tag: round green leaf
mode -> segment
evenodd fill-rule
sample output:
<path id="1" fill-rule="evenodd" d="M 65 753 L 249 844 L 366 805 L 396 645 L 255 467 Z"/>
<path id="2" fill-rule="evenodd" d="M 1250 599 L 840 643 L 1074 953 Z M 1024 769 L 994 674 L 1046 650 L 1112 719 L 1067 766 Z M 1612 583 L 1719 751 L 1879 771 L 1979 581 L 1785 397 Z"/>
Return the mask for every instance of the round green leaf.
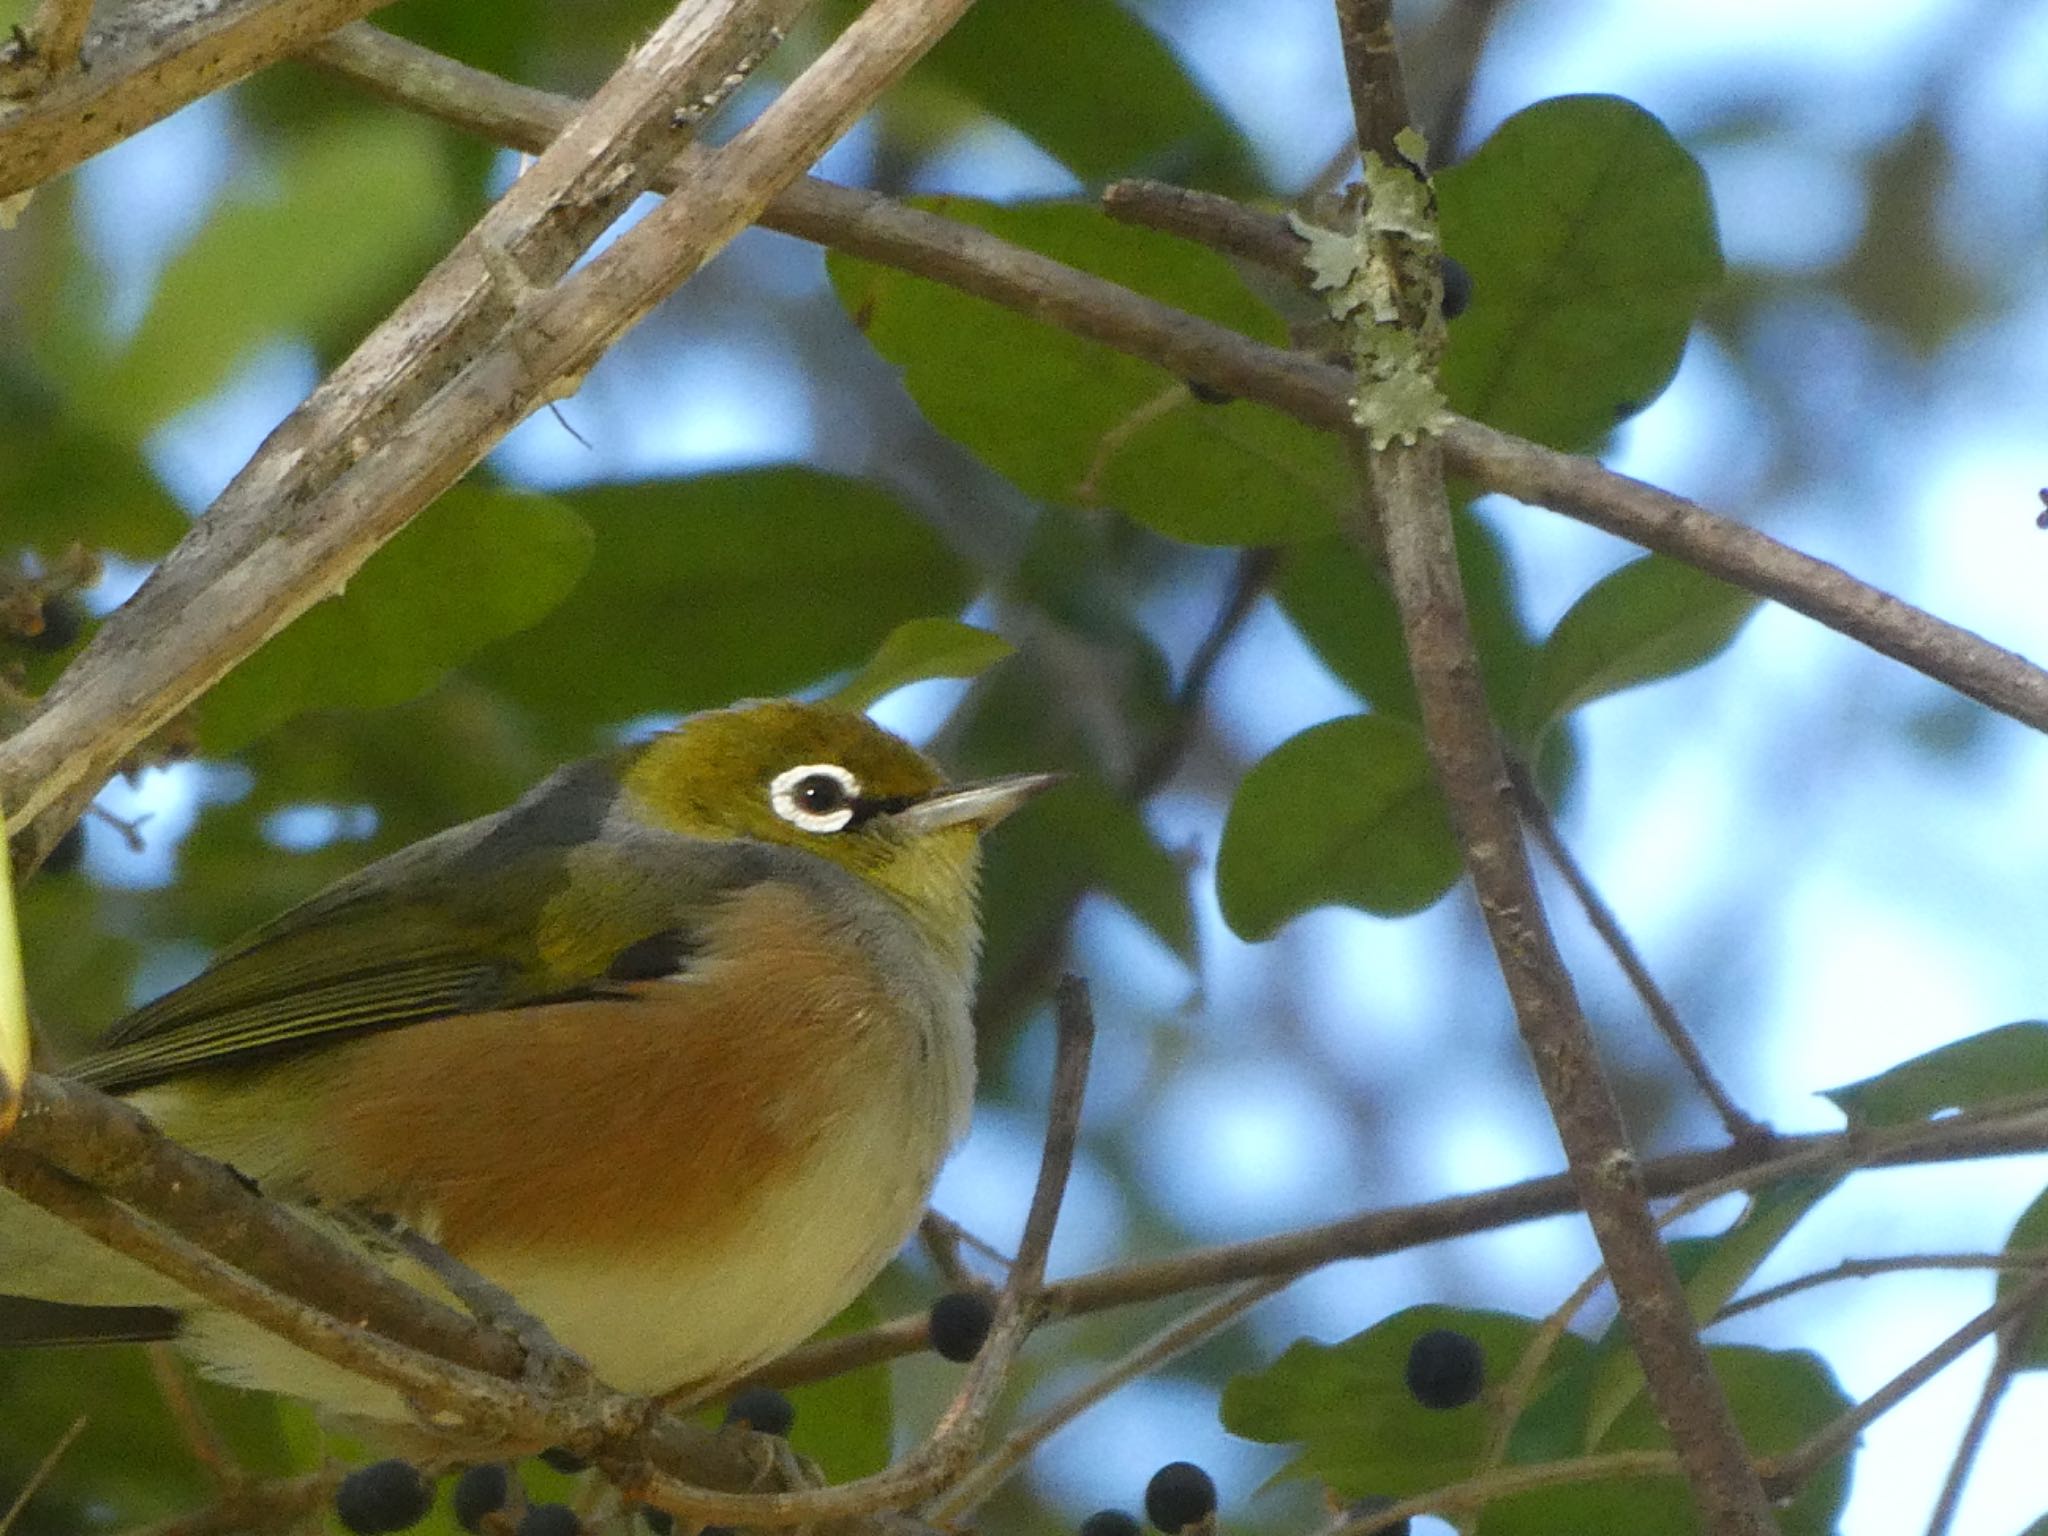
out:
<path id="1" fill-rule="evenodd" d="M 1436 176 L 1443 245 L 1473 276 L 1471 305 L 1452 325 L 1441 381 L 1454 410 L 1557 448 L 1584 449 L 1660 393 L 1675 372 L 1699 304 L 1723 275 L 1713 212 L 1701 168 L 1654 116 L 1618 96 L 1582 95 L 1543 101 L 1509 118 L 1470 158 Z"/>
<path id="2" fill-rule="evenodd" d="M 1409 1393 L 1404 1381 L 1405 1360 L 1417 1337 L 1434 1329 L 1454 1329 L 1474 1339 L 1482 1348 L 1487 1386 L 1497 1386 L 1511 1375 L 1537 1328 L 1533 1320 L 1505 1313 L 1425 1305 L 1398 1312 L 1367 1331 L 1332 1346 L 1299 1340 L 1265 1369 L 1236 1376 L 1226 1385 L 1221 1402 L 1221 1422 L 1234 1434 L 1265 1443 L 1299 1443 L 1301 1450 L 1284 1475 L 1313 1477 L 1346 1501 L 1374 1494 L 1406 1497 L 1474 1474 L 1491 1432 L 1488 1397 L 1449 1411 L 1425 1408 Z M 1537 1380 L 1532 1403 L 1582 1363 L 1588 1346 L 1567 1333 L 1558 1339 Z"/>
<path id="3" fill-rule="evenodd" d="M 972 678 L 1014 652 L 1014 647 L 998 635 L 949 618 L 922 618 L 905 621 L 890 632 L 876 652 L 854 677 L 834 692 L 833 701 L 851 710 L 864 710 L 886 695 L 913 683 L 936 678 Z"/>
<path id="4" fill-rule="evenodd" d="M 1550 728 L 1566 714 L 1596 699 L 1700 666 L 1726 648 L 1760 603 L 1754 595 L 1661 555 L 1649 555 L 1621 567 L 1596 583 L 1574 603 L 1539 650 L 1520 712 L 1523 739 L 1534 752 Z"/>
<path id="5" fill-rule="evenodd" d="M 341 594 L 315 606 L 212 689 L 201 704 L 201 740 L 209 753 L 233 753 L 299 713 L 316 709 L 371 709 L 395 704 L 423 692 L 489 642 L 532 625 L 567 596 L 591 559 L 592 532 L 574 512 L 552 498 L 460 485 L 446 494 L 368 561 Z"/>
<path id="6" fill-rule="evenodd" d="M 1401 915 L 1426 908 L 1447 891 L 1459 875 L 1460 859 L 1420 733 L 1408 721 L 1382 716 L 1349 716 L 1318 725 L 1288 740 L 1248 771 L 1229 810 L 1217 862 L 1218 893 L 1224 917 L 1237 934 L 1252 941 L 1269 937 L 1287 920 L 1317 906 L 1337 903 L 1384 915 Z"/>
<path id="7" fill-rule="evenodd" d="M 583 750 L 594 730 L 639 716 L 720 705 L 742 697 L 784 694 L 863 664 L 898 623 L 961 609 L 975 591 L 972 575 L 931 530 L 874 485 L 805 468 L 779 467 L 692 479 L 586 488 L 562 496 L 596 531 L 596 554 L 576 594 L 536 627 L 485 652 L 469 670 L 532 710 L 569 750 Z"/>
<path id="8" fill-rule="evenodd" d="M 1015 126 L 1089 184 L 1119 176 L 1152 175 L 1237 196 L 1254 196 L 1265 188 L 1256 159 L 1239 129 L 1196 84 L 1161 38 L 1117 0 L 1007 0 L 972 8 L 922 62 L 911 83 L 948 88 Z"/>
<path id="9" fill-rule="evenodd" d="M 1274 412 L 1245 403 L 1203 404 L 1170 375 L 1146 363 L 924 279 L 831 253 L 828 266 L 837 294 L 880 353 L 903 367 L 905 384 L 928 420 L 1033 496 L 1113 507 L 1163 534 L 1198 544 L 1262 544 L 1288 541 L 1334 528 L 1333 509 L 1350 482 L 1334 440 Z M 940 199 L 936 211 L 1276 345 L 1287 344 L 1280 321 L 1247 291 L 1226 259 L 1179 240 L 1114 223 L 1089 204 L 1045 203 L 1013 206 Z"/>
<path id="10" fill-rule="evenodd" d="M 1335 534 L 1290 547 L 1273 590 L 1283 609 L 1322 662 L 1377 712 L 1419 721 L 1420 715 L 1397 610 L 1384 580 L 1346 538 Z M 1518 615 L 1507 553 L 1490 527 L 1465 511 L 1454 516 L 1456 547 L 1483 678 L 1497 709 L 1520 695 L 1534 650 Z"/>

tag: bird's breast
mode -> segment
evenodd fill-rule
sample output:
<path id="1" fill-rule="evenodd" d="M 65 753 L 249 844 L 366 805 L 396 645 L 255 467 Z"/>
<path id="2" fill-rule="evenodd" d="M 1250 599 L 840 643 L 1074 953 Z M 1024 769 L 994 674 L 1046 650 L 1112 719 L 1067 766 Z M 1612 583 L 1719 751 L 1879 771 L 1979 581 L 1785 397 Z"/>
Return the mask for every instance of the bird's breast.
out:
<path id="1" fill-rule="evenodd" d="M 898 995 L 858 943 L 821 927 L 796 893 L 768 886 L 726 913 L 709 946 L 677 977 L 632 983 L 612 996 L 445 1019 L 356 1041 L 335 1051 L 321 1139 L 334 1153 L 314 1193 L 397 1213 L 507 1288 L 619 1387 L 649 1389 L 731 1374 L 802 1339 L 854 1297 L 915 1226 L 952 1135 L 925 999 Z"/>

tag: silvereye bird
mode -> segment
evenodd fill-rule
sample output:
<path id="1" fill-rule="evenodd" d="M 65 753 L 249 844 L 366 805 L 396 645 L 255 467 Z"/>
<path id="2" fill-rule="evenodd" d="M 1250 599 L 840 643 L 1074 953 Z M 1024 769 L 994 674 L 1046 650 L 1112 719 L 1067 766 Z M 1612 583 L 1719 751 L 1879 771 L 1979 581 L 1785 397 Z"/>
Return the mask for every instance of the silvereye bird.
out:
<path id="1" fill-rule="evenodd" d="M 859 714 L 778 700 L 697 715 L 652 740 L 561 769 L 507 810 L 451 829 L 371 864 L 241 940 L 196 978 L 126 1017 L 73 1075 L 132 1102 L 171 1135 L 367 1247 L 356 1215 L 405 1224 L 504 1288 L 615 1387 L 646 1392 L 724 1384 L 802 1340 L 854 1298 L 910 1234 L 971 1108 L 978 836 L 1056 778 L 1034 774 L 950 786 L 926 757 Z M 0 1292 L 73 1303 L 178 1308 L 181 1340 L 215 1375 L 379 1418 L 407 1414 L 396 1393 L 311 1358 L 10 1196 L 0 1195 Z M 435 1284 L 386 1250 L 379 1257 L 428 1290 Z"/>

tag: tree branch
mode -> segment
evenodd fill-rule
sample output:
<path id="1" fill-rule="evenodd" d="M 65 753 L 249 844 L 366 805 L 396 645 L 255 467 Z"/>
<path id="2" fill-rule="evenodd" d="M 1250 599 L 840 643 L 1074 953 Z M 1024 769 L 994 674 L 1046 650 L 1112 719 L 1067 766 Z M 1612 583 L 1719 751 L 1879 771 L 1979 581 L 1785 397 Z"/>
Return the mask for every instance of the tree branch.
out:
<path id="1" fill-rule="evenodd" d="M 1507 766 L 1511 787 L 1526 827 L 1575 898 L 1590 926 L 1604 943 L 1638 997 L 1650 1019 L 1712 1107 L 1731 1139 L 1740 1140 L 1768 1134 L 1767 1128 L 1743 1110 L 1724 1087 L 1648 969 L 1616 917 L 1569 848 L 1526 766 L 1510 759 Z"/>
<path id="2" fill-rule="evenodd" d="M 1044 1297 L 1050 1319 L 1058 1320 L 1264 1277 L 1293 1277 L 1340 1260 L 1375 1257 L 1572 1212 L 1579 1208 L 1569 1175 L 1556 1174 L 1467 1195 L 1372 1211 L 1284 1233 L 1117 1265 L 1047 1286 Z M 1644 1164 L 1644 1182 L 1651 1196 L 1687 1198 L 1761 1188 L 1786 1177 L 2048 1151 L 2048 1128 L 2035 1107 L 2018 1107 L 1991 1115 L 1973 1114 L 1877 1131 L 1791 1136 L 1668 1155 Z M 868 1330 L 799 1347 L 752 1378 L 779 1386 L 802 1384 L 916 1352 L 928 1346 L 922 1311 Z"/>
<path id="3" fill-rule="evenodd" d="M 386 0 L 141 0 L 113 7 L 83 43 L 91 68 L 71 71 L 61 53 L 91 7 L 80 0 L 66 0 L 67 23 L 50 45 L 39 31 L 29 33 L 37 55 L 7 59 L 12 77 L 0 94 L 28 94 L 30 98 L 0 117 L 0 199 L 28 190 L 149 126 L 200 97 L 226 87 L 368 13 Z"/>
<path id="4" fill-rule="evenodd" d="M 1998 1300 L 1870 1395 L 1791 1452 L 1772 1459 L 1765 1470 L 1765 1481 L 1777 1497 L 1790 1497 L 1816 1471 L 1847 1451 L 1865 1427 L 1925 1384 L 1978 1343 L 2012 1321 L 2041 1306 L 2048 1297 L 2048 1273 Z"/>
<path id="5" fill-rule="evenodd" d="M 479 350 L 437 351 L 440 364 L 460 366 L 398 418 L 383 407 L 386 400 L 413 397 L 426 347 L 410 302 L 273 436 L 201 522 L 60 677 L 27 725 L 0 748 L 0 796 L 14 826 L 29 826 L 16 860 L 30 865 L 52 846 L 129 743 L 183 708 L 256 647 L 350 577 L 363 561 L 533 409 L 568 392 L 607 346 L 756 217 L 770 196 L 805 168 L 962 13 L 970 0 L 884 0 L 868 8 L 760 117 L 718 150 L 688 161 L 673 196 L 589 263 L 553 286 L 542 287 L 575 253 L 550 246 L 538 266 L 485 222 L 450 261 L 472 264 L 465 294 L 477 291 L 479 266 L 498 306 L 496 328 Z M 763 38 L 726 18 L 784 14 L 804 0 L 687 0 L 628 66 L 615 111 L 605 91 L 585 115 L 603 122 L 607 136 L 587 144 L 581 121 L 563 133 L 558 155 L 569 183 L 617 147 L 614 117 L 645 126 L 650 95 L 660 98 L 653 133 L 675 135 L 763 46 Z M 610 194 L 625 172 L 603 178 L 593 193 Z M 652 52 L 663 67 L 642 69 Z"/>
<path id="6" fill-rule="evenodd" d="M 1504 760 L 1482 684 L 1462 589 L 1439 446 L 1430 430 L 1401 442 L 1359 432 L 1355 442 L 1369 469 L 1361 517 L 1344 518 L 1346 533 L 1369 559 L 1383 552 L 1421 706 L 1423 733 L 1524 1040 L 1563 1145 L 1580 1201 L 1605 1259 L 1621 1315 L 1653 1400 L 1671 1435 L 1704 1528 L 1723 1536 L 1768 1536 L 1776 1529 L 1763 1488 L 1692 1321 L 1681 1282 L 1649 1209 L 1641 1171 L 1541 906 Z M 1377 207 L 1412 163 L 1408 112 L 1388 0 L 1335 0 L 1367 180 L 1360 257 L 1390 301 L 1369 306 L 1355 299 L 1338 314 L 1355 341 L 1361 425 L 1372 417 L 1367 404 L 1398 381 L 1381 338 L 1392 323 L 1427 341 L 1441 295 L 1438 247 L 1409 224 L 1374 226 Z"/>
<path id="7" fill-rule="evenodd" d="M 1196 1308 L 1130 1350 L 1095 1377 L 1005 1437 L 993 1452 L 952 1486 L 926 1513 L 935 1523 L 950 1524 L 982 1505 L 1041 1445 L 1069 1423 L 1135 1379 L 1166 1364 L 1234 1322 L 1250 1308 L 1284 1288 L 1293 1278 L 1283 1276 L 1250 1282 Z"/>
<path id="8" fill-rule="evenodd" d="M 2021 657 L 1741 524 L 1589 460 L 1543 447 L 1458 417 L 1442 433 L 1447 466 L 1484 487 L 1572 517 L 1766 596 L 2037 730 L 2048 731 L 2048 674 Z M 937 281 L 1238 397 L 1260 402 L 1313 426 L 1342 431 L 1349 422 L 1350 376 L 1341 369 L 1261 343 L 980 231 L 871 193 L 806 178 L 777 196 L 762 214 L 764 226 Z M 544 145 L 574 102 L 514 85 L 360 25 L 346 30 L 308 55 L 392 99 L 515 147 Z M 1264 216 L 1238 209 L 1245 218 L 1270 225 Z"/>
<path id="9" fill-rule="evenodd" d="M 1947 1536 L 1996 1412 L 2019 1370 L 2029 1364 L 2026 1355 L 2048 1303 L 2048 1290 L 2037 1287 L 2032 1303 L 1999 1326 L 1995 1355 L 1950 1465 L 1927 1528 L 1927 1536 Z M 2034 1263 L 2038 1266 L 2042 1256 L 2034 1255 Z"/>

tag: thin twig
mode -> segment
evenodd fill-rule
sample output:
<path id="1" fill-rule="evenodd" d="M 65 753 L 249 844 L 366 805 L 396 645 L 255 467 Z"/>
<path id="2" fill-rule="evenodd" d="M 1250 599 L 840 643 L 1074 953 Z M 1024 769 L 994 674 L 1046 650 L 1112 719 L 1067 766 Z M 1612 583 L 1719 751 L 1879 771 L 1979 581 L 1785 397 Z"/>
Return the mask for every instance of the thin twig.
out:
<path id="1" fill-rule="evenodd" d="M 1138 1377 L 1155 1370 L 1229 1326 L 1253 1306 L 1289 1285 L 1295 1277 L 1285 1276 L 1253 1281 L 1188 1312 L 1120 1357 L 1098 1375 L 1004 1438 L 995 1449 L 926 1510 L 927 1519 L 949 1526 L 977 1508 L 1010 1478 L 1037 1448 L 1066 1425 Z"/>
<path id="2" fill-rule="evenodd" d="M 1136 226 L 1158 230 L 1258 264 L 1306 287 L 1300 264 L 1306 243 L 1281 216 L 1261 213 L 1220 195 L 1141 178 L 1119 180 L 1108 185 L 1101 195 L 1101 205 L 1110 218 Z"/>
<path id="3" fill-rule="evenodd" d="M 1716 1113 L 1731 1140 L 1741 1141 L 1769 1135 L 1769 1128 L 1746 1113 L 1728 1094 L 1611 910 L 1565 842 L 1543 798 L 1524 764 L 1510 757 L 1507 764 L 1509 779 L 1525 825 L 1572 893 L 1591 927 L 1604 943 L 1641 1001 L 1651 1020 Z"/>
<path id="4" fill-rule="evenodd" d="M 141 1217 L 82 1182 L 18 1150 L 0 1148 L 0 1186 L 73 1225 L 114 1250 L 147 1265 L 196 1294 L 217 1301 L 319 1359 L 393 1389 L 410 1399 L 446 1405 L 476 1432 L 508 1440 L 534 1435 L 531 1405 L 506 1382 L 444 1361 L 346 1324 L 243 1273 L 192 1242 Z"/>
<path id="5" fill-rule="evenodd" d="M 1222 601 L 1192 655 L 1171 703 L 1165 724 L 1136 759 L 1121 788 L 1134 803 L 1148 799 L 1171 778 L 1186 755 L 1200 721 L 1203 704 L 1218 666 L 1256 607 L 1278 568 L 1280 553 L 1272 548 L 1252 548 L 1240 552 Z M 1044 918 L 1036 935 L 1019 945 L 1015 957 L 1001 973 L 988 979 L 980 990 L 978 1017 L 984 1025 L 1007 1018 L 1023 1000 L 1041 997 L 1045 978 L 1059 956 L 1059 941 L 1084 893 L 1079 885 Z"/>
<path id="6" fill-rule="evenodd" d="M 5 1536 L 68 1451 L 89 1424 L 88 1416 L 80 1414 L 38 1463 L 9 1507 L 0 1517 L 0 1536 Z"/>
<path id="7" fill-rule="evenodd" d="M 1035 1307 L 1043 1285 L 1047 1255 L 1070 1176 L 1078 1141 L 1081 1114 L 1095 1028 L 1087 984 L 1079 976 L 1064 976 L 1055 993 L 1056 1059 L 1046 1140 L 1039 1174 L 1014 1261 L 1003 1288 L 1006 1301 L 1013 1296 Z"/>
<path id="8" fill-rule="evenodd" d="M 1591 1454 L 1566 1460 L 1503 1467 L 1362 1513 L 1340 1515 L 1313 1536 L 1380 1536 L 1403 1528 L 1405 1522 L 1419 1515 L 1447 1516 L 1480 1509 L 1502 1498 L 1553 1487 L 1600 1481 L 1675 1476 L 1679 1470 L 1676 1455 L 1666 1450 L 1635 1450 Z"/>
<path id="9" fill-rule="evenodd" d="M 1344 520 L 1345 531 L 1366 554 L 1383 549 L 1421 706 L 1424 736 L 1532 1064 L 1543 1090 L 1650 1393 L 1670 1433 L 1703 1526 L 1722 1536 L 1767 1536 L 1776 1530 L 1767 1498 L 1689 1314 L 1685 1293 L 1651 1214 L 1638 1163 L 1542 909 L 1531 872 L 1495 726 L 1483 690 L 1455 552 L 1441 450 L 1433 433 L 1375 444 L 1361 430 L 1352 440 L 1368 465 L 1357 515 Z M 1337 0 L 1338 25 L 1363 158 L 1388 170 L 1411 165 L 1409 118 L 1388 0 Z M 1436 289 L 1436 252 L 1403 232 L 1360 242 L 1366 259 L 1380 266 L 1383 286 L 1418 316 L 1425 346 Z M 1347 318 L 1356 343 L 1360 402 L 1381 385 L 1371 344 L 1380 312 Z"/>
<path id="10" fill-rule="evenodd" d="M 1894 1273 L 1939 1270 L 2016 1270 L 2037 1268 L 2048 1262 L 2048 1250 L 2019 1254 L 1926 1254 L 1847 1259 L 1827 1269 L 1798 1276 L 1729 1302 L 1710 1320 L 1717 1324 L 1741 1314 L 1773 1304 L 1809 1289 L 1846 1280 L 1867 1278 Z"/>
<path id="11" fill-rule="evenodd" d="M 1071 1318 L 1263 1277 L 1297 1275 L 1340 1260 L 1382 1256 L 1577 1210 L 1570 1176 L 1557 1174 L 1445 1199 L 1369 1211 L 1328 1223 L 1114 1266 L 1049 1285 L 1043 1295 L 1051 1319 Z M 1767 1143 L 1683 1152 L 1645 1162 L 1643 1180 L 1652 1197 L 1704 1201 L 1796 1176 L 2048 1151 L 2048 1127 L 2036 1113 L 2021 1111 L 1988 1116 L 1975 1113 L 1871 1132 L 1775 1136 Z M 801 1346 L 750 1378 L 778 1386 L 798 1385 L 911 1354 L 928 1346 L 924 1312 L 919 1310 L 858 1333 Z"/>
<path id="12" fill-rule="evenodd" d="M 1940 1373 L 1983 1339 L 2048 1300 L 2048 1273 L 2008 1294 L 1960 1328 L 1873 1393 L 1790 1452 L 1771 1460 L 1765 1471 L 1766 1482 L 1775 1497 L 1790 1498 L 1809 1477 L 1849 1449 L 1863 1429 Z"/>
<path id="13" fill-rule="evenodd" d="M 158 1392 L 195 1459 L 218 1484 L 232 1484 L 240 1480 L 243 1472 L 191 1390 L 183 1362 L 168 1344 L 152 1342 L 144 1351 Z"/>
<path id="14" fill-rule="evenodd" d="M 2000 1330 L 1994 1357 L 1949 1467 L 1927 1528 L 1927 1536 L 1947 1536 L 1997 1409 L 2025 1361 L 2025 1350 L 2048 1302 L 2048 1291 L 2044 1291 L 2026 1311 L 2022 1312 Z"/>
<path id="15" fill-rule="evenodd" d="M 193 1153 L 164 1135 L 134 1108 L 77 1083 L 32 1073 L 25 1087 L 23 1115 L 6 1146 L 34 1156 L 136 1209 L 252 1276 L 333 1316 L 356 1319 L 386 1336 L 448 1361 L 509 1379 L 521 1373 L 522 1359 L 514 1343 L 479 1330 L 461 1314 L 397 1280 L 357 1251 L 335 1241 L 247 1187 L 226 1166 Z"/>

